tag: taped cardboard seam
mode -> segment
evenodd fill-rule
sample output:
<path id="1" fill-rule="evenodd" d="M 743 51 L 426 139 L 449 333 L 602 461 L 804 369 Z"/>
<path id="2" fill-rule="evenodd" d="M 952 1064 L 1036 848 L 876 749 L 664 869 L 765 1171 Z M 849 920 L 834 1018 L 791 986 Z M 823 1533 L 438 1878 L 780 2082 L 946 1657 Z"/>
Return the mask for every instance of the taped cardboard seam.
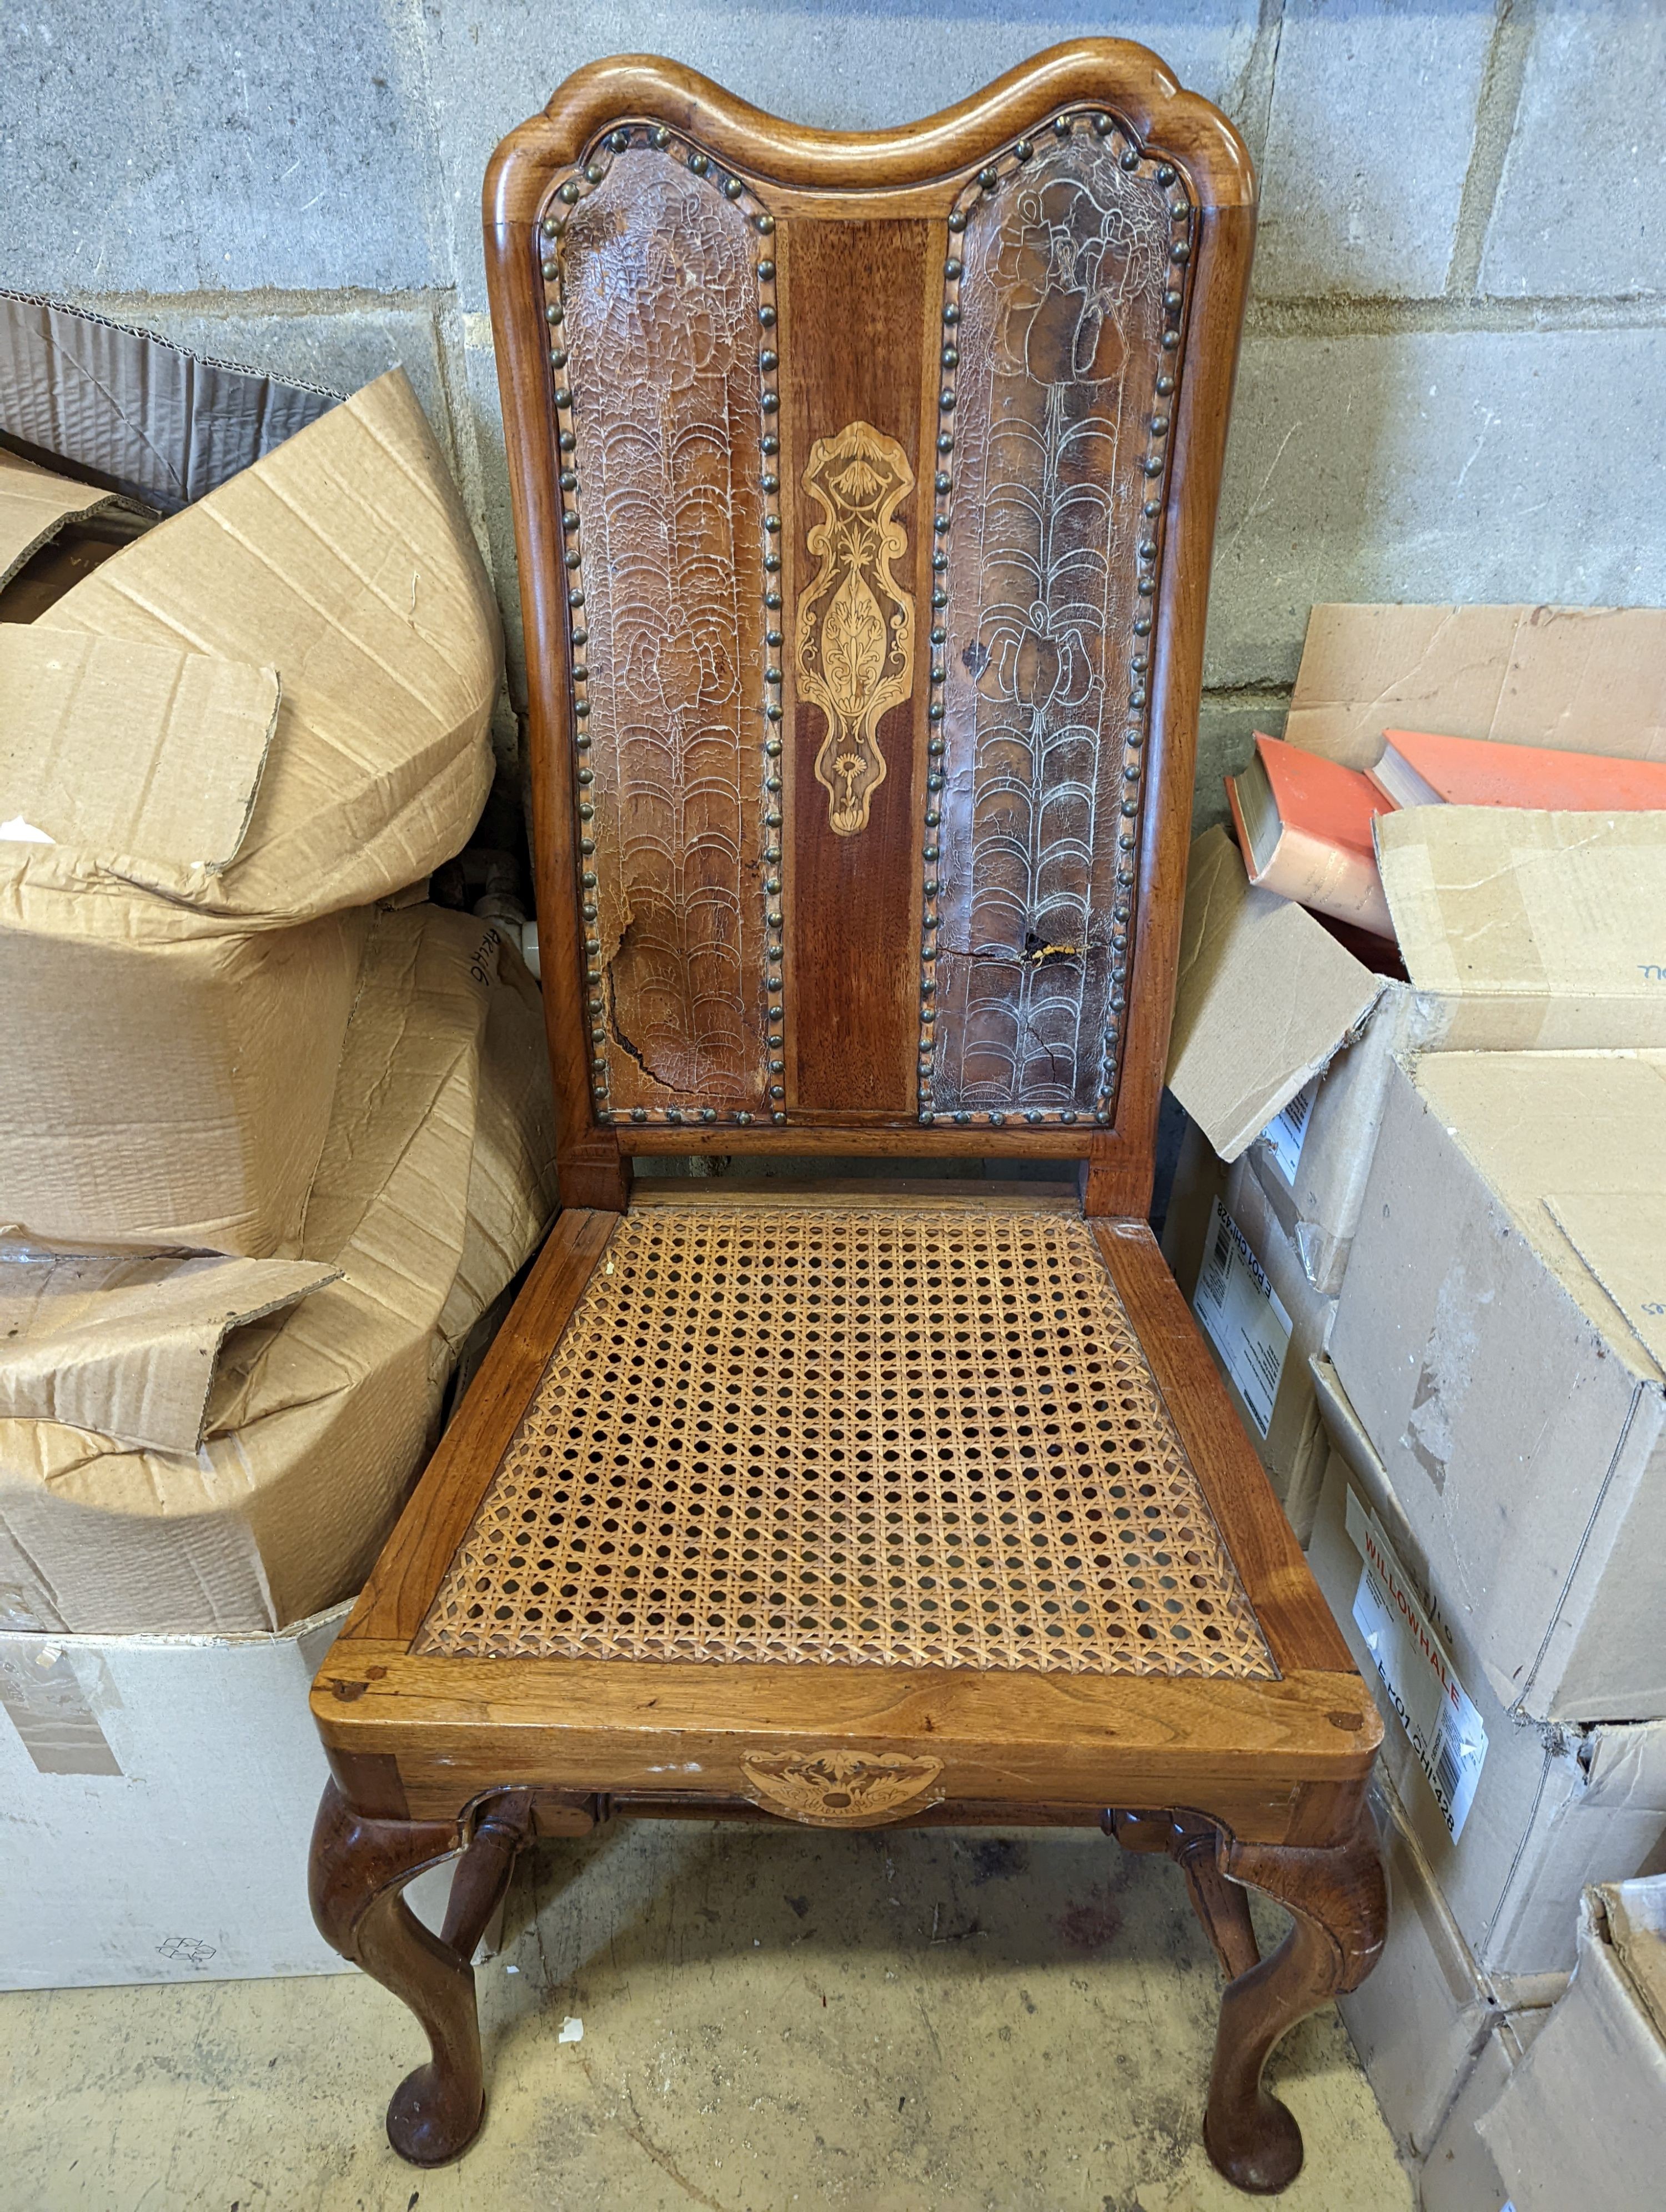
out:
<path id="1" fill-rule="evenodd" d="M 37 1771 L 46 1775 L 120 1776 L 123 1771 L 68 1653 L 56 1642 L 43 1642 L 39 1650 L 18 1650 L 16 1639 L 0 1644 L 0 1703 Z"/>

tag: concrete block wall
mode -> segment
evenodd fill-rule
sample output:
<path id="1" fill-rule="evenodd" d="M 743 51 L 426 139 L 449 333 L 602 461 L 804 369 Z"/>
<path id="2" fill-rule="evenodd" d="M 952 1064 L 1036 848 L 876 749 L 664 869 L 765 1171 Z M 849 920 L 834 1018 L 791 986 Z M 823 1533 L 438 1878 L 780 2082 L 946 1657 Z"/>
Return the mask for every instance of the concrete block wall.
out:
<path id="1" fill-rule="evenodd" d="M 7 182 L 0 285 L 64 298 L 224 359 L 344 390 L 403 362 L 454 460 L 516 635 L 513 554 L 478 227 L 479 185 L 491 147 L 580 63 L 620 50 L 668 52 L 766 108 L 830 128 L 889 125 L 938 109 L 1059 39 L 1111 32 L 1143 40 L 1238 122 L 1262 169 L 1263 221 L 1223 500 L 1209 628 L 1197 817 L 1219 817 L 1221 772 L 1242 760 L 1255 726 L 1278 727 L 1316 599 L 1533 599 L 1626 604 L 1666 603 L 1666 7 L 1649 0 L 27 0 L 0 21 L 0 140 Z"/>

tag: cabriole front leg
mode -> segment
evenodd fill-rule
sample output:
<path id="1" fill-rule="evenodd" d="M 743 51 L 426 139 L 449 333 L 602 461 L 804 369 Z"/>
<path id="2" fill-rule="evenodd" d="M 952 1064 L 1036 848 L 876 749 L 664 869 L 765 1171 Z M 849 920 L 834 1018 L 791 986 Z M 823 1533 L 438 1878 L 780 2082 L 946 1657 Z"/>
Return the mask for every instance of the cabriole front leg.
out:
<path id="1" fill-rule="evenodd" d="M 484 2115 L 483 2081 L 471 1957 L 482 1930 L 508 1880 L 517 1847 L 530 1833 L 530 1792 L 507 1790 L 480 1810 L 456 1875 L 444 1938 L 435 1936 L 416 1919 L 404 1899 L 404 1887 L 416 1875 L 457 1850 L 456 1825 L 370 1818 L 355 1812 L 333 1779 L 325 1787 L 313 1837 L 309 1879 L 313 1918 L 325 1941 L 404 2002 L 419 2019 L 429 2039 L 430 2060 L 404 2080 L 387 2107 L 387 2132 L 394 2151 L 413 2164 L 430 2167 L 458 2157 L 475 2137 Z"/>
<path id="2" fill-rule="evenodd" d="M 1262 2066 L 1275 2044 L 1290 2027 L 1335 1996 L 1358 1988 L 1377 1963 L 1386 1930 L 1387 1899 L 1376 1832 L 1362 1805 L 1352 1830 L 1332 1848 L 1307 1848 L 1236 1842 L 1222 1831 L 1216 1847 L 1219 1874 L 1267 1893 L 1292 1913 L 1294 1923 L 1276 1952 L 1231 1982 L 1223 1996 L 1205 2130 L 1206 2147 L 1213 2163 L 1237 2187 L 1268 2195 L 1285 2188 L 1301 2169 L 1304 2148 L 1298 2127 L 1287 2108 L 1262 2086 Z"/>

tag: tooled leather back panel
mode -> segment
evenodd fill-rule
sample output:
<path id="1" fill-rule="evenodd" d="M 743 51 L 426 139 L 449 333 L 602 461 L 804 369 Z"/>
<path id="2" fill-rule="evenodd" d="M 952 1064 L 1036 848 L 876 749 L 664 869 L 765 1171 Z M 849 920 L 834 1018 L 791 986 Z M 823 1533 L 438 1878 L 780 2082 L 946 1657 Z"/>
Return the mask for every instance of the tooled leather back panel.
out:
<path id="1" fill-rule="evenodd" d="M 987 192 L 975 183 L 959 199 L 966 225 L 945 285 L 945 319 L 959 357 L 945 379 L 953 395 L 952 488 L 938 502 L 950 518 L 943 805 L 935 876 L 936 982 L 930 1108 L 951 1116 L 1104 1115 L 1115 1094 L 1133 890 L 1152 623 L 1149 577 L 1157 560 L 1164 448 L 1178 352 L 1163 347 L 1183 301 L 1170 248 L 1183 233 L 1149 163 L 1122 167 L 1122 146 L 1084 122 L 1038 134 L 1032 155 Z"/>
<path id="2" fill-rule="evenodd" d="M 1181 179 L 1109 116 L 1079 104 L 943 185 L 936 210 L 842 221 L 836 204 L 741 174 L 666 125 L 621 120 L 553 180 L 541 233 L 571 626 L 584 954 L 594 1113 L 604 1124 L 1101 1126 L 1113 1120 L 1134 910 L 1152 606 L 1162 588 L 1165 478 L 1195 210 Z"/>
<path id="3" fill-rule="evenodd" d="M 596 1104 L 603 1115 L 663 1115 L 669 1107 L 763 1112 L 767 1086 L 763 716 L 764 621 L 758 255 L 746 210 L 651 145 L 616 155 L 566 221 L 553 304 L 562 410 L 568 575 L 576 696 L 587 982 L 601 1001 L 592 1024 Z"/>

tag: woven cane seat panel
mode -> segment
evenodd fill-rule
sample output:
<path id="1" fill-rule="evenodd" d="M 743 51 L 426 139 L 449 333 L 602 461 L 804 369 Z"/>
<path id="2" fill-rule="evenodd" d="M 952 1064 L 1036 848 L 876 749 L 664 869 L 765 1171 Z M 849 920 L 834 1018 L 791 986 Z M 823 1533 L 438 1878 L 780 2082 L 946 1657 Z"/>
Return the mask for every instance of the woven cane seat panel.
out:
<path id="1" fill-rule="evenodd" d="M 445 1577 L 413 1649 L 435 1655 L 927 1665 L 1110 1674 L 1274 1677 L 1277 1669 L 1091 1234 L 1079 1219 L 1015 1211 L 701 1206 L 647 1208 L 623 1218 L 553 1353 L 472 1525 Z"/>

